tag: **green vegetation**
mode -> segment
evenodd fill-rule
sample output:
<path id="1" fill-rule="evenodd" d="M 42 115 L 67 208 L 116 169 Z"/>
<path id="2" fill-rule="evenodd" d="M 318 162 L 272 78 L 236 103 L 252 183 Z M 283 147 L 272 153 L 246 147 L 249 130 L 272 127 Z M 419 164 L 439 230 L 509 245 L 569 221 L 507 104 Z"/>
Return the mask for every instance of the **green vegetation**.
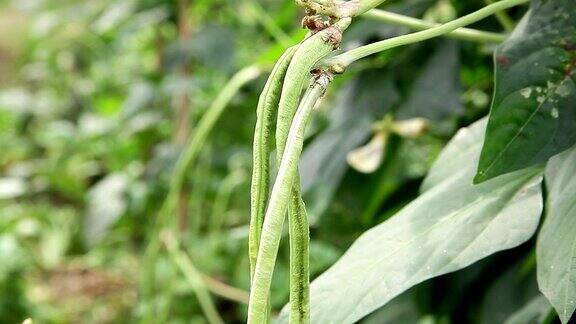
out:
<path id="1" fill-rule="evenodd" d="M 0 264 L 0 323 L 72 323 L 373 323 L 569 323 L 576 309 L 576 8 L 574 0 L 385 0 L 298 0 L 294 1 L 154 0 L 25 0 L 0 3 L 0 128 Z"/>

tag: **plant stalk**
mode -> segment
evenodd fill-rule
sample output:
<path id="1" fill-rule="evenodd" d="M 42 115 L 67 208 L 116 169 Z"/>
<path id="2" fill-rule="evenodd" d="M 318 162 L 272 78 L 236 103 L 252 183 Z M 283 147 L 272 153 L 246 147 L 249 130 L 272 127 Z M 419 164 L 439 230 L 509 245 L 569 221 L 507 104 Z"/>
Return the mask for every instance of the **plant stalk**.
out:
<path id="1" fill-rule="evenodd" d="M 142 285 L 145 298 L 152 299 L 157 292 L 155 285 L 156 276 L 155 271 L 156 263 L 160 250 L 159 230 L 171 225 L 171 216 L 173 216 L 178 203 L 178 198 L 185 182 L 187 173 L 198 157 L 205 143 L 208 136 L 213 129 L 217 121 L 227 107 L 230 101 L 245 84 L 256 78 L 262 73 L 263 69 L 261 66 L 254 65 L 245 68 L 237 72 L 224 87 L 201 119 L 191 135 L 184 151 L 179 158 L 174 169 L 168 193 L 160 209 L 157 217 L 155 226 L 152 230 L 150 241 L 146 249 L 145 256 L 145 272 Z M 149 312 L 146 316 L 154 316 L 153 312 Z"/>
<path id="2" fill-rule="evenodd" d="M 407 27 L 416 30 L 424 30 L 437 27 L 441 24 L 434 23 L 419 19 L 395 13 L 377 9 L 373 9 L 360 16 L 370 19 L 386 23 Z M 477 42 L 496 43 L 504 42 L 508 35 L 499 33 L 489 32 L 466 28 L 458 28 L 451 32 L 445 34 L 445 36 L 458 39 Z"/>
<path id="3" fill-rule="evenodd" d="M 477 11 L 454 20 L 423 31 L 413 33 L 392 38 L 370 44 L 342 53 L 324 61 L 322 65 L 327 66 L 335 73 L 343 73 L 347 66 L 356 61 L 370 55 L 396 47 L 411 44 L 447 34 L 467 25 L 474 23 L 502 10 L 528 2 L 530 0 L 503 0 L 487 6 Z"/>
<path id="4" fill-rule="evenodd" d="M 192 263 L 185 253 L 178 248 L 178 244 L 173 235 L 169 232 L 162 232 L 162 240 L 166 247 L 170 255 L 181 270 L 184 273 L 187 280 L 191 286 L 207 319 L 210 324 L 222 324 L 224 323 L 218 312 L 214 303 L 206 287 L 201 274 Z"/>

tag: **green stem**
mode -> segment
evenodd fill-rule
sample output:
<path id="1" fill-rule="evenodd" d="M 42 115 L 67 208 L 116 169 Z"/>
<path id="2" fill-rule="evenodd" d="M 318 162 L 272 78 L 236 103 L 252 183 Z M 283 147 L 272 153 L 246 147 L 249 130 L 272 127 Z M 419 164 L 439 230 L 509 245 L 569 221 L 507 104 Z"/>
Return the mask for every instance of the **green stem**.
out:
<path id="1" fill-rule="evenodd" d="M 495 13 L 495 15 L 497 19 L 502 26 L 507 32 L 511 32 L 514 28 L 515 24 L 514 22 L 504 11 L 500 11 L 500 12 Z M 485 0 L 485 3 L 489 5 L 490 4 L 494 3 L 494 0 Z"/>
<path id="2" fill-rule="evenodd" d="M 321 74 L 306 92 L 294 117 L 284 152 L 265 215 L 254 276 L 252 283 L 248 313 L 248 324 L 260 324 L 266 321 L 267 308 L 273 271 L 275 264 L 290 193 L 295 180 L 299 159 L 302 149 L 305 129 L 316 101 L 321 97 L 329 82 L 330 78 L 327 74 Z"/>
<path id="3" fill-rule="evenodd" d="M 277 23 L 270 16 L 258 2 L 259 1 L 248 1 L 249 9 L 253 12 L 253 16 L 259 21 L 262 26 L 276 41 L 286 47 L 290 46 L 293 43 L 291 37 L 287 35 Z"/>
<path id="4" fill-rule="evenodd" d="M 449 33 L 457 29 L 473 23 L 485 18 L 499 11 L 528 2 L 530 0 L 503 0 L 487 6 L 475 12 L 441 25 L 422 31 L 396 37 L 377 42 L 363 46 L 357 48 L 335 56 L 325 61 L 323 65 L 331 67 L 334 72 L 341 73 L 352 63 L 367 56 L 393 48 L 422 41 Z"/>
<path id="5" fill-rule="evenodd" d="M 207 138 L 230 101 L 245 84 L 258 77 L 262 73 L 263 67 L 254 65 L 245 68 L 237 72 L 223 88 L 201 119 L 191 135 L 184 151 L 179 158 L 174 169 L 169 191 L 160 209 L 155 226 L 152 230 L 150 241 L 146 249 L 145 256 L 144 276 L 142 286 L 144 297 L 151 301 L 157 293 L 155 285 L 156 276 L 155 273 L 156 261 L 160 251 L 160 245 L 158 233 L 160 229 L 164 228 L 170 220 L 170 216 L 173 216 L 182 187 L 186 179 L 187 172 L 195 162 L 203 148 Z M 145 318 L 155 315 L 152 305 L 151 310 L 146 312 Z"/>
<path id="6" fill-rule="evenodd" d="M 196 284 L 199 282 L 208 290 L 214 294 L 229 300 L 244 304 L 248 304 L 249 296 L 248 292 L 238 288 L 229 285 L 202 273 L 198 270 L 196 268 L 186 253 L 179 248 L 176 239 L 168 232 L 164 232 L 163 237 L 164 243 L 167 247 L 170 256 L 179 267 L 190 283 Z"/>
<path id="7" fill-rule="evenodd" d="M 203 280 L 209 290 L 216 295 L 220 296 L 229 300 L 248 305 L 249 297 L 249 293 L 246 291 L 236 287 L 234 287 L 206 275 L 202 275 Z"/>
<path id="8" fill-rule="evenodd" d="M 440 24 L 430 22 L 423 20 L 402 15 L 378 9 L 373 9 L 361 15 L 362 17 L 391 24 L 403 26 L 417 30 L 424 30 L 436 27 L 438 27 Z M 506 34 L 495 33 L 466 28 L 459 28 L 444 35 L 445 36 L 463 40 L 479 42 L 492 42 L 497 43 L 502 42 L 507 38 Z"/>
<path id="9" fill-rule="evenodd" d="M 224 179 L 219 187 L 214 201 L 210 218 L 209 231 L 212 235 L 216 235 L 221 229 L 225 222 L 225 218 L 226 210 L 229 204 L 230 198 L 236 187 L 246 180 L 243 175 L 236 172 L 232 172 Z"/>
<path id="10" fill-rule="evenodd" d="M 181 251 L 176 240 L 170 232 L 162 232 L 162 239 L 170 255 L 183 273 L 194 291 L 201 307 L 209 323 L 214 324 L 224 323 L 220 316 L 206 287 L 201 274 L 192 263 L 185 253 Z"/>
<path id="11" fill-rule="evenodd" d="M 263 69 L 259 66 L 249 66 L 237 72 L 224 87 L 215 100 L 208 109 L 198 124 L 187 145 L 184 151 L 176 164 L 170 190 L 172 192 L 179 193 L 186 178 L 186 174 L 189 169 L 195 162 L 205 143 L 208 136 L 213 129 L 216 123 L 228 105 L 231 100 L 245 84 L 255 79 L 261 74 Z"/>

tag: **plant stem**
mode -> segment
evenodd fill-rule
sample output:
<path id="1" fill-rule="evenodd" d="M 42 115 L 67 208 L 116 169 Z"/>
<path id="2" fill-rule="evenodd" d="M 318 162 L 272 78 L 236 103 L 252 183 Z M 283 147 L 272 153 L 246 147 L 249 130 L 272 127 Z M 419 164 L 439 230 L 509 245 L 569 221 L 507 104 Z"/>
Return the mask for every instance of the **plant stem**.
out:
<path id="1" fill-rule="evenodd" d="M 174 175 L 172 179 L 171 188 L 172 191 L 180 191 L 185 180 L 187 171 L 196 160 L 208 136 L 214 127 L 216 122 L 222 114 L 230 101 L 238 92 L 242 86 L 258 77 L 262 72 L 263 68 L 254 65 L 242 69 L 235 74 L 225 86 L 200 120 L 185 149 L 175 166 Z"/>
<path id="2" fill-rule="evenodd" d="M 215 235 L 219 233 L 225 222 L 225 215 L 233 192 L 236 187 L 244 182 L 245 180 L 244 176 L 240 173 L 236 172 L 231 172 L 221 183 L 216 194 L 212 208 L 212 211 L 210 215 L 209 230 L 210 234 Z"/>
<path id="3" fill-rule="evenodd" d="M 504 11 L 500 11 L 500 12 L 495 13 L 496 18 L 505 30 L 507 32 L 511 32 L 514 28 L 515 24 L 511 18 Z M 490 4 L 494 3 L 494 0 L 485 0 L 485 3 L 489 5 Z"/>
<path id="4" fill-rule="evenodd" d="M 184 82 L 185 86 L 181 90 L 177 97 L 177 110 L 175 124 L 176 124 L 174 137 L 176 144 L 180 147 L 185 144 L 190 132 L 191 124 L 191 100 L 188 86 L 188 82 Z M 190 4 L 188 0 L 178 0 L 178 37 L 180 42 L 184 42 L 191 38 L 191 25 L 188 18 Z M 188 229 L 188 206 L 189 192 L 185 187 L 179 194 L 177 205 L 177 210 L 179 227 L 182 232 Z M 181 78 L 185 81 L 189 80 L 191 76 L 191 66 L 187 59 L 182 61 L 179 73 Z"/>
<path id="5" fill-rule="evenodd" d="M 187 256 L 185 252 L 178 248 L 178 243 L 174 237 L 169 238 L 165 237 L 172 234 L 163 234 L 164 243 L 167 247 L 168 252 L 173 260 L 179 267 L 189 282 L 200 282 L 211 292 L 224 298 L 244 304 L 248 304 L 249 296 L 248 292 L 238 288 L 229 285 L 202 273 L 198 270 L 196 268 L 189 257 Z"/>
<path id="6" fill-rule="evenodd" d="M 260 66 L 254 65 L 245 68 L 237 72 L 224 87 L 217 97 L 205 113 L 192 133 L 184 151 L 179 158 L 176 164 L 171 180 L 169 191 L 160 209 L 157 217 L 155 226 L 152 230 L 151 238 L 145 253 L 145 272 L 142 284 L 145 298 L 152 299 L 157 292 L 155 285 L 155 281 L 156 277 L 155 272 L 156 262 L 160 249 L 160 244 L 158 234 L 159 230 L 167 226 L 173 215 L 188 171 L 195 162 L 204 146 L 207 138 L 230 101 L 237 93 L 242 86 L 259 76 L 264 69 Z M 153 312 L 144 316 L 154 316 Z"/>
<path id="7" fill-rule="evenodd" d="M 417 30 L 424 30 L 436 27 L 438 27 L 440 24 L 430 22 L 423 20 L 402 15 L 378 9 L 373 9 L 361 15 L 362 17 L 387 23 L 403 26 Z M 463 40 L 479 42 L 492 42 L 497 43 L 502 42 L 507 38 L 507 34 L 489 32 L 466 28 L 459 28 L 444 35 L 445 36 Z"/>
<path id="8" fill-rule="evenodd" d="M 414 43 L 422 41 L 449 33 L 457 29 L 473 23 L 485 18 L 499 11 L 521 4 L 528 2 L 530 0 L 503 0 L 487 6 L 475 12 L 449 22 L 426 30 L 396 37 L 377 42 L 363 46 L 357 48 L 335 56 L 325 61 L 323 65 L 329 66 L 335 73 L 341 73 L 352 63 L 360 59 L 370 55 L 396 47 Z"/>
<path id="9" fill-rule="evenodd" d="M 254 18 L 258 20 L 264 29 L 279 43 L 286 47 L 291 46 L 292 40 L 276 22 L 275 20 L 270 17 L 270 16 L 260 4 L 259 2 L 254 0 L 248 2 L 249 8 L 253 13 Z"/>
<path id="10" fill-rule="evenodd" d="M 177 242 L 170 232 L 162 232 L 162 240 L 166 247 L 170 255 L 181 270 L 190 284 L 195 293 L 199 303 L 209 323 L 214 324 L 224 323 L 216 309 L 213 301 L 204 283 L 202 276 L 184 252 L 180 250 Z"/>
<path id="11" fill-rule="evenodd" d="M 277 176 L 271 194 L 264 221 L 254 276 L 252 283 L 248 313 L 248 324 L 255 324 L 265 323 L 267 315 L 267 302 L 269 298 L 272 275 L 275 264 L 290 193 L 296 175 L 299 159 L 302 149 L 305 129 L 316 101 L 322 96 L 330 80 L 330 76 L 326 74 L 321 74 L 306 92 L 295 115 L 290 129 L 288 138 Z"/>
<path id="12" fill-rule="evenodd" d="M 246 291 L 236 287 L 231 286 L 225 283 L 206 275 L 202 275 L 203 280 L 209 290 L 216 295 L 221 296 L 221 297 L 247 305 L 249 300 L 249 293 Z"/>

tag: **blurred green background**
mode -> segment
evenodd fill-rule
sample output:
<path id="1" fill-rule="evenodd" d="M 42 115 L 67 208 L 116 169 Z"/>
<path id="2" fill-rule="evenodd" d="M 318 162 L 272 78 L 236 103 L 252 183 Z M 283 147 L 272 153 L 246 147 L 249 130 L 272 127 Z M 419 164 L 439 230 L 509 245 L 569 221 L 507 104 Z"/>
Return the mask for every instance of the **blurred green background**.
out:
<path id="1" fill-rule="evenodd" d="M 118 323 L 135 322 L 206 323 L 196 297 L 195 283 L 181 271 L 181 256 L 200 273 L 222 318 L 228 323 L 244 322 L 249 274 L 247 248 L 252 139 L 257 101 L 270 67 L 286 47 L 299 41 L 306 32 L 299 27 L 303 12 L 290 1 L 264 0 L 3 0 L 0 5 L 0 323 L 19 323 L 28 317 L 39 323 Z M 417 195 L 420 182 L 444 144 L 460 126 L 468 125 L 488 113 L 492 84 L 492 45 L 438 39 L 368 57 L 335 80 L 310 126 L 301 163 L 302 183 L 311 220 L 311 278 L 328 268 L 362 232 L 386 219 Z M 500 323 L 537 294 L 530 242 L 519 248 L 493 256 L 464 271 L 432 280 L 410 290 L 364 321 L 372 323 Z M 157 258 L 148 258 L 145 252 L 149 242 L 160 234 L 156 219 L 168 189 L 173 168 L 194 129 L 229 79 L 239 70 L 255 64 L 263 71 L 257 79 L 244 85 L 232 98 L 207 140 L 196 163 L 189 170 L 179 209 L 168 217 L 177 227 L 177 251 L 168 252 L 163 245 Z M 346 155 L 371 139 L 373 123 L 386 117 L 400 120 L 423 116 L 430 121 L 429 133 L 415 138 L 390 137 L 380 168 L 372 174 L 361 174 L 348 166 Z M 484 6 L 484 1 L 408 0 L 387 2 L 386 9 L 440 23 Z M 345 34 L 343 48 L 402 34 L 409 30 L 358 18 Z M 288 300 L 288 248 L 283 241 L 273 284 L 273 308 L 276 313 Z M 502 31 L 496 19 L 490 18 L 474 26 L 485 30 Z M 511 11 L 511 16 L 517 20 L 523 12 Z"/>

